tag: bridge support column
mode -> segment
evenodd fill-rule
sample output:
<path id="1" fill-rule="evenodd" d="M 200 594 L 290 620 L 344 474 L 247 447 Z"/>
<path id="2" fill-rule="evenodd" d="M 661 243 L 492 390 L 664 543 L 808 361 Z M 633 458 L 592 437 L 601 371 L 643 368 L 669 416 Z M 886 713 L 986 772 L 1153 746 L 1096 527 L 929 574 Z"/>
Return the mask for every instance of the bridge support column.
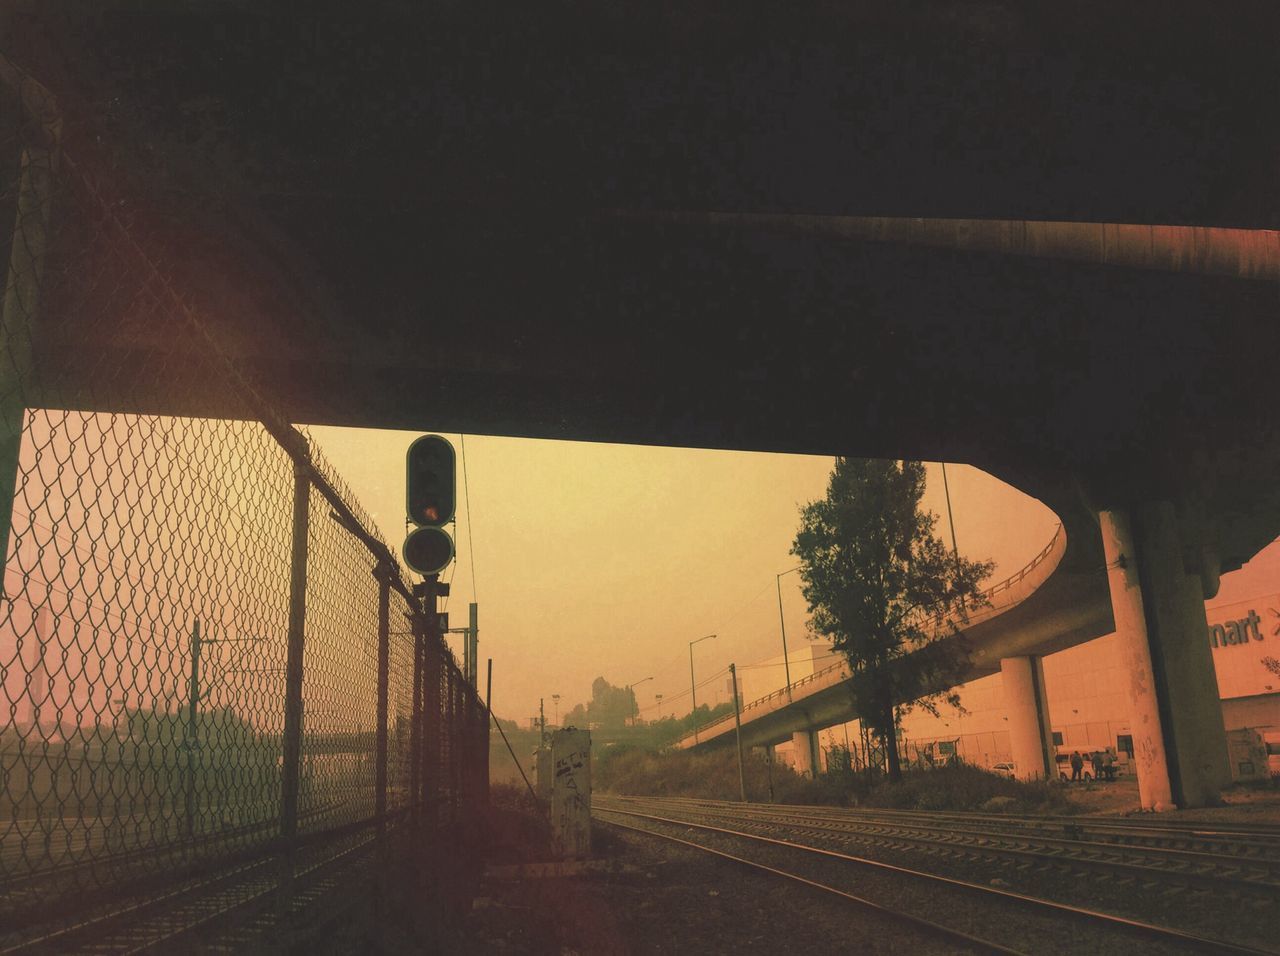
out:
<path id="1" fill-rule="evenodd" d="M 796 772 L 804 776 L 815 777 L 819 766 L 819 760 L 817 752 L 817 732 L 807 730 L 795 732 L 792 737 Z"/>
<path id="2" fill-rule="evenodd" d="M 1186 569 L 1174 506 L 1168 502 L 1148 502 L 1130 511 L 1102 511 L 1100 520 L 1116 626 L 1128 675 L 1131 727 L 1142 808 L 1155 810 L 1216 804 L 1220 788 L 1230 781 L 1226 739 L 1213 659 L 1208 640 L 1200 568 Z"/>
<path id="3" fill-rule="evenodd" d="M 1010 744 L 1017 777 L 1023 780 L 1053 780 L 1056 765 L 1053 755 L 1054 749 L 1049 721 L 1042 662 L 1040 656 L 1022 656 L 1001 659 L 1002 685 L 1009 724 Z"/>

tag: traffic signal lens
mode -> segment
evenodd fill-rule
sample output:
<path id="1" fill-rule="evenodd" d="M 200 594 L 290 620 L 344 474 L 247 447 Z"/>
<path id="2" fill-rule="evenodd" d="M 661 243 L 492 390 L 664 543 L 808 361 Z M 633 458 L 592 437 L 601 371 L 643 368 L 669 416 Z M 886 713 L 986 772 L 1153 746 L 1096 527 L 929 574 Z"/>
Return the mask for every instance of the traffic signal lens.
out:
<path id="1" fill-rule="evenodd" d="M 427 527 L 417 529 L 410 533 L 404 543 L 404 558 L 407 565 L 413 570 L 425 575 L 437 573 L 445 568 L 454 557 L 454 543 L 449 533 L 440 528 Z"/>
<path id="2" fill-rule="evenodd" d="M 407 453 L 406 496 L 407 514 L 415 525 L 444 525 L 453 519 L 455 508 L 455 457 L 452 445 L 440 435 L 428 435 L 414 441 Z"/>

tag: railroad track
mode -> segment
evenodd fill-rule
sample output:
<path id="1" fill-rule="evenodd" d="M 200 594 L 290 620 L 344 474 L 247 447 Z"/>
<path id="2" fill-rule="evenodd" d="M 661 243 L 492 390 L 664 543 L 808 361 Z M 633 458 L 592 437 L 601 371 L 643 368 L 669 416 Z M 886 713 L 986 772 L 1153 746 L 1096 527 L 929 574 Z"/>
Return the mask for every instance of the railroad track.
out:
<path id="1" fill-rule="evenodd" d="M 219 858 L 237 858 L 270 841 L 279 825 L 277 815 L 249 823 L 203 833 L 188 841 L 174 834 L 149 845 L 87 857 L 25 872 L 12 869 L 0 881 L 0 911 L 5 929 L 11 931 L 65 917 L 68 897 L 74 898 L 73 907 L 87 911 L 99 901 L 107 903 L 119 896 L 119 886 L 133 884 L 140 887 L 167 873 L 179 882 Z M 300 825 L 310 824 L 333 812 L 336 804 L 326 803 L 304 810 L 299 816 Z M 91 855 L 97 845 L 86 842 L 84 850 Z M 5 945 L 4 934 L 0 933 L 0 953 Z"/>
<path id="2" fill-rule="evenodd" d="M 267 848 L 256 858 L 223 864 L 197 876 L 175 880 L 165 892 L 148 894 L 98 909 L 74 923 L 16 941 L 0 951 L 7 956 L 51 953 L 120 954 L 190 950 L 198 942 L 200 950 L 236 952 L 262 946 L 262 941 L 289 937 L 290 927 L 305 925 L 301 916 L 316 909 L 317 901 L 332 897 L 334 889 L 369 867 L 377 845 L 368 820 L 335 833 L 311 836 L 296 849 L 288 910 L 279 906 L 281 881 L 284 871 L 279 853 Z M 282 914 L 286 924 L 278 925 Z"/>
<path id="3" fill-rule="evenodd" d="M 794 865 L 763 868 L 847 897 L 838 884 L 849 879 L 848 870 L 874 871 L 880 880 L 886 876 L 927 887 L 926 898 L 940 890 L 961 894 L 992 909 L 992 922 L 1010 921 L 1009 907 L 1018 907 L 1020 920 L 1029 912 L 1059 923 L 1057 940 L 1081 938 L 1081 927 L 1089 927 L 1081 953 L 1117 946 L 1115 936 L 1144 940 L 1144 946 L 1164 947 L 1160 951 L 1195 951 L 1280 954 L 1280 948 L 1259 948 L 1251 938 L 1245 942 L 1230 941 L 1027 894 L 896 865 L 848 853 L 832 847 L 848 841 L 850 823 L 875 829 L 886 824 L 873 813 L 850 814 L 833 808 L 763 807 L 701 800 L 614 798 L 596 798 L 596 810 L 602 822 L 645 832 L 734 859 L 743 864 L 758 867 L 763 865 L 725 850 L 749 845 L 757 852 L 783 853 Z M 1017 945 L 946 926 L 933 928 L 915 912 L 896 911 L 891 914 L 959 944 L 997 952 L 1018 952 Z M 918 849 L 925 837 L 917 833 L 908 838 L 871 832 L 869 842 Z M 1252 913 L 1258 927 L 1273 926 L 1280 909 L 1280 895 L 1273 892 L 1270 900 L 1258 900 L 1269 914 Z M 807 877 L 803 871 L 816 865 L 840 871 L 835 879 Z M 940 852 L 952 852 L 952 839 L 974 839 L 972 830 L 968 836 L 939 838 Z M 911 814 L 894 822 L 897 827 L 925 829 Z M 1036 831 L 1035 818 L 1020 818 L 1012 829 Z M 1061 848 L 1043 847 L 1038 858 L 1053 862 Z M 1238 905 L 1232 888 L 1219 878 L 1218 891 Z M 1188 833 L 1167 833 L 1165 839 L 1194 840 Z M 977 853 L 982 858 L 1011 859 L 1000 846 L 993 857 Z M 796 857 L 805 857 L 799 874 L 793 872 Z M 1233 837 L 1247 842 L 1245 830 L 1236 830 Z M 1216 829 L 1205 838 L 1217 841 L 1223 839 Z M 1022 856 L 1022 867 L 1032 866 L 1031 857 Z M 1023 946 L 1029 952 L 1041 951 L 1042 946 Z M 1108 865 L 1087 855 L 1090 864 Z M 1158 824 L 1155 829 L 1173 831 L 1173 827 Z M 1145 845 L 1137 850 L 1146 854 L 1154 848 Z M 870 904 L 885 912 L 884 902 Z M 1104 937 L 1093 943 L 1090 934 Z"/>
<path id="4" fill-rule="evenodd" d="M 913 850 L 933 855 L 984 858 L 1011 868 L 1052 867 L 1073 872 L 1088 871 L 1106 880 L 1154 886 L 1177 886 L 1249 898 L 1263 904 L 1280 900 L 1280 828 L 1242 830 L 1200 826 L 1150 825 L 1102 821 L 1023 817 L 1008 819 L 988 814 L 937 814 L 907 811 L 865 811 L 830 808 L 748 805 L 710 801 L 669 799 L 643 804 L 728 824 L 746 824 L 758 833 L 804 835 L 821 839 Z"/>

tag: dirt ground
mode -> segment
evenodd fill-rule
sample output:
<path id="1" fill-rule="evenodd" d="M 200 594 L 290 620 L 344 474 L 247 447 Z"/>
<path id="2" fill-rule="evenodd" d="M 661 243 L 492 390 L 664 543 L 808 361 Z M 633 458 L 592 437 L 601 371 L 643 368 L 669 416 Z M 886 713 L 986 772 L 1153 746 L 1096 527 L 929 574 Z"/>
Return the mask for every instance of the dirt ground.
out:
<path id="1" fill-rule="evenodd" d="M 495 814 L 496 851 L 474 901 L 438 951 L 462 956 L 545 954 L 556 956 L 777 952 L 898 954 L 955 952 L 931 939 L 903 935 L 901 928 L 878 921 L 874 915 L 851 917 L 849 908 L 835 900 L 724 864 L 697 852 L 598 825 L 594 828 L 594 859 L 570 876 L 552 875 L 549 869 L 519 865 L 551 860 L 544 827 L 514 809 Z M 1280 825 L 1280 788 L 1238 787 L 1225 792 L 1222 807 L 1162 813 L 1161 819 Z M 1068 785 L 1067 794 L 1085 815 L 1118 816 L 1139 815 L 1136 779 L 1130 778 L 1113 782 Z"/>
<path id="2" fill-rule="evenodd" d="M 842 901 L 719 861 L 697 851 L 597 825 L 593 836 L 596 861 L 590 870 L 574 877 L 510 878 L 490 875 L 447 952 L 463 954 L 553 954 L 557 956 L 657 956 L 661 954 L 774 953 L 791 951 L 815 954 L 866 954 L 890 956 L 968 952 L 902 928 L 875 914 L 853 912 Z"/>
<path id="3" fill-rule="evenodd" d="M 1189 810 L 1175 810 L 1160 814 L 1160 818 L 1172 821 L 1182 820 L 1241 824 L 1280 825 L 1280 787 L 1259 784 L 1252 786 L 1235 786 L 1222 793 L 1222 806 Z M 1110 783 L 1078 783 L 1066 785 L 1065 794 L 1085 815 L 1120 816 L 1140 814 L 1137 780 L 1131 775 Z"/>

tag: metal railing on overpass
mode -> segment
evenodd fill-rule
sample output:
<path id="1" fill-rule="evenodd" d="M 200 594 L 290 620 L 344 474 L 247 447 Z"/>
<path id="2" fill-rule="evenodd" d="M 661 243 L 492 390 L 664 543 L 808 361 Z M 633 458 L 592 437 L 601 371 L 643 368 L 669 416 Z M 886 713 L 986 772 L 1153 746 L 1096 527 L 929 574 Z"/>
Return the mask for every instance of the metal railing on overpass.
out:
<path id="1" fill-rule="evenodd" d="M 981 603 L 972 610 L 959 611 L 955 609 L 922 616 L 932 619 L 932 628 L 935 634 L 950 630 L 955 627 L 969 626 L 988 619 L 1019 603 L 1026 596 L 1015 593 L 1015 586 L 1031 577 L 1033 572 L 1059 550 L 1064 540 L 1063 526 L 1059 524 L 1050 540 L 1033 559 L 1014 574 L 983 590 Z M 740 712 L 744 721 L 752 719 L 752 711 L 769 710 L 782 701 L 802 697 L 817 685 L 827 686 L 833 678 L 842 679 L 850 675 L 848 661 L 840 660 L 792 682 L 789 689 L 784 687 L 743 705 Z M 691 731 L 680 739 L 706 739 L 712 730 L 725 728 L 734 721 L 734 716 L 729 714 L 700 725 L 695 732 Z"/>
<path id="2" fill-rule="evenodd" d="M 426 849 L 475 824 L 487 785 L 488 713 L 441 638 L 433 604 L 420 602 L 370 520 L 306 436 L 278 414 L 259 383 L 226 354 L 213 321 L 189 308 L 130 203 L 110 185 L 121 180 L 105 158 L 74 155 L 64 147 L 56 103 L 0 55 L 0 199 L 7 269 L 0 334 L 0 540 L 6 544 L 0 629 L 0 950 L 36 936 L 48 941 L 126 893 L 132 903 L 169 892 L 171 883 L 247 859 L 278 858 L 278 897 L 287 911 L 300 848 L 328 838 L 365 839 L 385 853 L 394 827 Z M 208 391 L 239 396 L 236 420 L 153 414 L 137 396 L 139 383 L 174 382 L 168 365 L 179 357 L 184 371 L 173 404 L 197 409 Z M 71 366 L 59 344 L 60 318 L 74 312 L 93 316 L 103 337 L 91 368 Z M 172 345 L 141 365 L 112 348 L 144 328 Z"/>

